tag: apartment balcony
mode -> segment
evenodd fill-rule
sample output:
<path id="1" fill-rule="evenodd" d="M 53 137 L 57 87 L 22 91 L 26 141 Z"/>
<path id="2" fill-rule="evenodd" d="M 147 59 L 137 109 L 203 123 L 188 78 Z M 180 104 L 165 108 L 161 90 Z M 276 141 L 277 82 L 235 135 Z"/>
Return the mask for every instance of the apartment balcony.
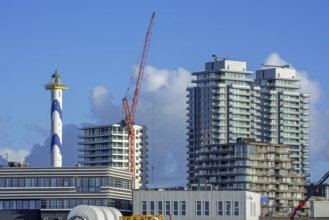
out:
<path id="1" fill-rule="evenodd" d="M 300 112 L 295 110 L 284 110 L 280 109 L 279 113 L 280 111 L 280 114 L 287 114 L 300 115 Z"/>
<path id="2" fill-rule="evenodd" d="M 242 128 L 249 128 L 252 126 L 249 124 L 235 123 L 234 124 L 230 124 L 230 126 Z"/>
<path id="3" fill-rule="evenodd" d="M 219 117 L 213 116 L 212 119 L 215 120 L 226 120 L 226 117 L 225 116 L 221 116 Z"/>
<path id="4" fill-rule="evenodd" d="M 212 100 L 223 101 L 227 100 L 226 99 L 225 95 L 220 95 L 222 96 L 216 95 L 212 97 Z"/>
<path id="5" fill-rule="evenodd" d="M 308 141 L 300 141 L 300 144 L 305 146 L 309 146 L 310 144 L 310 142 Z"/>
<path id="6" fill-rule="evenodd" d="M 274 82 L 276 83 L 267 83 L 267 86 L 270 87 L 276 87 L 287 88 L 296 89 L 300 89 L 301 87 L 300 85 L 292 84 L 280 83 Z"/>
<path id="7" fill-rule="evenodd" d="M 208 154 L 223 153 L 233 153 L 234 151 L 233 152 L 233 147 L 225 147 L 227 148 L 223 148 L 209 149 L 204 149 L 196 150 L 196 153 L 199 154 Z"/>
<path id="8" fill-rule="evenodd" d="M 235 111 L 229 110 L 230 115 L 231 114 L 240 115 L 250 115 L 251 114 L 249 110 L 243 110 Z"/>
<path id="9" fill-rule="evenodd" d="M 300 130 L 292 128 L 293 127 L 285 127 L 279 130 L 281 131 L 279 132 L 284 133 L 292 133 L 296 135 L 293 135 L 297 137 L 296 134 L 299 134 L 300 132 Z"/>
<path id="10" fill-rule="evenodd" d="M 229 120 L 238 121 L 247 122 L 251 122 L 251 118 L 247 117 L 240 116 L 242 117 L 229 117 Z M 231 114 L 230 116 L 232 116 Z"/>
<path id="11" fill-rule="evenodd" d="M 88 158 L 99 157 L 104 156 L 111 157 L 115 155 L 119 155 L 120 154 L 105 153 L 86 153 L 84 154 L 78 154 L 78 158 Z"/>
<path id="12" fill-rule="evenodd" d="M 246 174 L 246 173 L 230 171 L 216 171 L 208 170 L 206 171 L 199 171 L 194 175 L 197 177 L 201 177 L 218 176 L 242 176 L 240 175 L 245 176 Z"/>
<path id="13" fill-rule="evenodd" d="M 299 96 L 281 96 L 280 99 L 281 101 L 294 102 L 300 102 L 300 100 Z"/>
<path id="14" fill-rule="evenodd" d="M 310 102 L 310 100 L 308 99 L 303 99 L 302 98 L 301 103 L 305 104 L 309 104 Z"/>
<path id="15" fill-rule="evenodd" d="M 245 90 L 242 89 L 238 91 L 234 91 L 230 89 L 229 92 L 229 94 L 237 95 L 250 96 L 251 94 L 249 91 Z"/>
<path id="16" fill-rule="evenodd" d="M 212 109 L 212 113 L 221 113 L 225 114 L 226 112 L 227 111 L 221 108 L 213 107 Z"/>
<path id="17" fill-rule="evenodd" d="M 250 163 L 236 163 L 234 164 L 228 163 L 226 164 L 210 164 L 206 165 L 204 164 L 200 165 L 196 165 L 194 166 L 196 170 L 203 169 L 218 169 L 220 166 L 220 168 L 224 168 L 241 167 L 252 167 L 252 164 Z"/>
<path id="18" fill-rule="evenodd" d="M 229 159 L 234 159 L 237 157 L 233 156 L 205 156 L 201 157 L 203 156 L 198 156 L 196 160 L 196 162 L 200 163 L 201 162 L 207 162 L 222 161 L 227 161 Z"/>
<path id="19" fill-rule="evenodd" d="M 230 103 L 229 106 L 231 108 L 233 108 L 246 109 L 244 110 L 249 109 L 252 107 L 250 105 L 236 104 L 234 104 Z M 245 104 L 247 104 L 246 102 Z"/>
<path id="20" fill-rule="evenodd" d="M 100 150 L 108 150 L 113 148 L 113 146 L 92 146 L 87 145 L 83 146 L 83 148 L 79 148 L 78 151 L 81 152 L 90 152 Z"/>
<path id="21" fill-rule="evenodd" d="M 249 97 L 250 96 L 245 96 L 237 98 L 238 97 L 230 97 L 229 95 L 229 101 L 244 102 L 250 103 L 249 102 L 251 101 Z"/>
<path id="22" fill-rule="evenodd" d="M 299 107 L 304 110 L 309 110 L 310 109 L 309 105 L 303 105 Z"/>
<path id="23" fill-rule="evenodd" d="M 297 116 L 299 115 L 292 115 L 286 116 L 288 115 L 282 115 L 281 118 L 285 120 L 292 120 L 299 121 L 300 119 L 301 118 Z"/>
<path id="24" fill-rule="evenodd" d="M 296 122 L 295 123 L 283 121 L 280 123 L 282 126 L 293 127 L 299 127 L 300 125 L 300 124 Z"/>
<path id="25" fill-rule="evenodd" d="M 255 120 L 260 120 L 261 116 L 261 113 L 259 112 L 251 112 L 251 116 L 252 115 L 256 118 L 258 118 Z"/>

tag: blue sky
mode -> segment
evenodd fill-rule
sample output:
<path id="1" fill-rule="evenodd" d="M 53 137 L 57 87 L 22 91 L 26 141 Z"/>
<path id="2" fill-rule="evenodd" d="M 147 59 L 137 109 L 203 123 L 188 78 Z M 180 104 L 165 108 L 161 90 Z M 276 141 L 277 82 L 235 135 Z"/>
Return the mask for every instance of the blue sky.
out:
<path id="1" fill-rule="evenodd" d="M 211 55 L 215 53 L 221 57 L 246 61 L 249 70 L 254 71 L 270 56 L 275 53 L 283 60 L 293 65 L 305 78 L 314 88 L 311 92 L 318 98 L 313 104 L 312 114 L 316 118 L 311 122 L 320 122 L 312 126 L 312 141 L 316 149 L 311 155 L 312 178 L 318 179 L 326 170 L 329 155 L 327 134 L 329 109 L 328 100 L 329 89 L 326 83 L 328 79 L 329 37 L 329 2 L 324 0 L 312 1 L 255 1 L 97 1 L 62 1 L 21 1 L 1 0 L 0 5 L 0 74 L 1 78 L 0 97 L 1 101 L 0 116 L 0 154 L 12 150 L 9 156 L 14 159 L 27 154 L 36 146 L 45 148 L 50 131 L 50 95 L 42 86 L 49 81 L 56 68 L 63 77 L 63 82 L 69 86 L 69 90 L 64 93 L 63 124 L 78 126 L 87 123 L 113 123 L 119 121 L 121 116 L 121 100 L 125 94 L 133 67 L 138 59 L 152 12 L 156 12 L 155 22 L 147 65 L 151 66 L 148 70 L 156 75 L 146 75 L 143 84 L 145 91 L 141 93 L 140 102 L 142 106 L 137 108 L 137 123 L 146 124 L 150 129 L 150 143 L 156 145 L 151 151 L 151 160 L 158 161 L 159 152 L 163 153 L 166 166 L 161 170 L 162 176 L 170 178 L 171 184 L 182 184 L 185 180 L 185 161 L 180 158 L 184 157 L 186 134 L 185 90 L 188 85 L 189 73 L 203 69 L 204 63 L 211 60 Z M 166 138 L 160 143 L 155 143 L 162 139 L 160 132 L 172 124 L 178 124 L 179 135 L 166 143 Z M 157 177 L 160 183 L 168 180 Z M 163 165 L 154 163 L 155 169 Z M 73 155 L 63 155 L 73 160 Z M 180 94 L 174 98 L 167 95 Z M 149 87 L 158 85 L 157 90 Z M 75 142 L 72 136 L 71 143 Z"/>

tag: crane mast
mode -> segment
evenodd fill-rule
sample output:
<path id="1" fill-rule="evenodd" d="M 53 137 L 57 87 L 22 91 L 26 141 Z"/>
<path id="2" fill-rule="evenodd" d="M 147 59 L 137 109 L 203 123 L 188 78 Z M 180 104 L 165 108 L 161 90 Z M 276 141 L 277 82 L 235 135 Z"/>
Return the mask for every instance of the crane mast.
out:
<path id="1" fill-rule="evenodd" d="M 145 65 L 151 38 L 153 22 L 154 20 L 155 12 L 153 12 L 149 26 L 145 37 L 143 50 L 139 67 L 138 74 L 135 87 L 133 99 L 132 104 L 130 109 L 129 102 L 125 96 L 122 101 L 123 103 L 123 107 L 125 115 L 125 121 L 124 123 L 127 128 L 128 132 L 128 162 L 129 170 L 132 175 L 132 189 L 135 189 L 136 171 L 136 164 L 135 159 L 136 161 L 135 150 L 135 128 L 134 130 L 135 114 L 136 110 L 142 81 L 144 70 Z"/>

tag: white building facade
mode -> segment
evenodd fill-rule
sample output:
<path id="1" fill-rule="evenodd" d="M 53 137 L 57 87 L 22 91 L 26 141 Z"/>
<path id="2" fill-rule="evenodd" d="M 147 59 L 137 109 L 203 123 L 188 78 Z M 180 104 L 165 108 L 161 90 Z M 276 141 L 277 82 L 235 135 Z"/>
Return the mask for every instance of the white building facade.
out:
<path id="1" fill-rule="evenodd" d="M 5 167 L 0 169 L 0 219 L 15 219 L 9 216 L 14 216 L 16 211 L 25 214 L 29 214 L 24 212 L 34 211 L 39 216 L 43 219 L 47 218 L 48 220 L 65 219 L 71 209 L 78 205 L 86 205 L 114 207 L 122 212 L 131 215 L 132 203 L 131 178 L 129 171 L 115 169 L 107 167 L 69 167 L 33 168 L 25 167 L 21 168 Z"/>
<path id="2" fill-rule="evenodd" d="M 136 214 L 146 214 L 155 215 L 160 214 L 164 215 L 165 220 L 173 219 L 176 220 L 208 220 L 212 219 L 235 220 L 258 220 L 260 216 L 260 194 L 246 191 L 200 191 L 178 190 L 140 190 L 133 192 L 133 212 Z"/>
<path id="3" fill-rule="evenodd" d="M 89 126 L 81 128 L 82 133 L 78 136 L 81 140 L 79 143 L 79 163 L 83 166 L 87 167 L 92 166 L 106 166 L 124 170 L 128 170 L 128 133 L 126 129 L 121 127 L 119 124 L 113 124 L 111 125 L 107 125 Z M 134 125 L 135 131 L 135 151 L 136 172 L 135 189 L 144 188 L 146 187 L 148 175 L 147 173 L 148 169 L 148 150 L 147 146 L 148 144 L 147 139 L 148 139 L 146 126 Z"/>

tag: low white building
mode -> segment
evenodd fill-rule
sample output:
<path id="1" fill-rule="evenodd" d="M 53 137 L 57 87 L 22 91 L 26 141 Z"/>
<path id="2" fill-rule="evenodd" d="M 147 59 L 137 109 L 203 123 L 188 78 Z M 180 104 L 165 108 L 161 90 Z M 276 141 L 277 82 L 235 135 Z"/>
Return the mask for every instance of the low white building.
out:
<path id="1" fill-rule="evenodd" d="M 221 191 L 211 190 L 207 191 L 178 190 L 150 189 L 152 190 L 141 190 L 133 192 L 133 213 L 138 214 L 148 214 L 152 215 L 157 214 L 162 214 L 165 216 L 165 220 L 208 220 L 212 219 L 231 220 L 258 220 L 261 213 L 260 198 L 260 194 L 247 191 Z"/>
<path id="2" fill-rule="evenodd" d="M 329 216 L 329 208 L 328 210 L 329 205 L 329 201 L 311 201 L 310 204 L 310 217 L 313 218 L 324 218 L 324 217 L 328 218 Z"/>

